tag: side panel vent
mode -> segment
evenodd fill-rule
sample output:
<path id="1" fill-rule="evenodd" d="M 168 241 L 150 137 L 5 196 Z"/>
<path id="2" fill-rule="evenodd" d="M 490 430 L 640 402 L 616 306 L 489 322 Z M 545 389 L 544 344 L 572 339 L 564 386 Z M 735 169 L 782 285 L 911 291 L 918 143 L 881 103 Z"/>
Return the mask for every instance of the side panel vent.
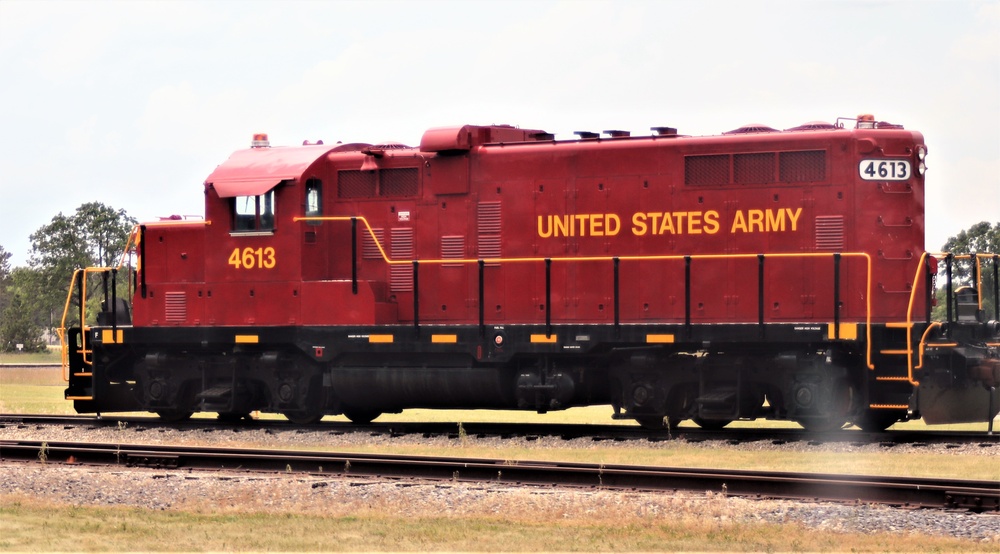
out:
<path id="1" fill-rule="evenodd" d="M 387 169 L 379 171 L 380 183 L 379 192 L 381 197 L 391 197 L 416 196 L 418 192 L 418 185 L 419 173 L 417 168 L 398 168 L 394 169 Z"/>
<path id="2" fill-rule="evenodd" d="M 362 259 L 382 259 L 382 255 L 379 250 L 378 245 L 386 246 L 385 237 L 385 232 L 383 228 L 373 228 L 374 238 L 363 225 L 359 225 L 359 232 L 362 236 Z"/>
<path id="3" fill-rule="evenodd" d="M 493 202 L 483 202 L 478 205 L 477 214 L 478 233 L 477 242 L 477 256 L 481 259 L 502 257 L 501 240 L 501 204 L 498 200 Z"/>
<path id="4" fill-rule="evenodd" d="M 775 179 L 775 153 L 753 153 L 751 154 L 736 154 L 734 157 L 734 179 L 737 184 L 766 184 L 773 183 Z"/>
<path id="5" fill-rule="evenodd" d="M 390 256 L 393 261 L 411 261 L 414 253 L 413 232 L 412 228 L 395 228 L 390 230 Z M 413 292 L 413 268 L 411 264 L 406 264 L 394 264 L 390 266 L 390 291 L 395 292 Z"/>
<path id="6" fill-rule="evenodd" d="M 441 259 L 461 259 L 465 258 L 465 236 L 441 236 Z M 461 263 L 444 263 L 443 267 L 462 267 Z"/>
<path id="7" fill-rule="evenodd" d="M 779 160 L 780 168 L 780 181 L 785 183 L 794 182 L 814 182 L 823 181 L 826 177 L 826 151 L 781 152 Z"/>
<path id="8" fill-rule="evenodd" d="M 692 185 L 729 185 L 730 155 L 706 155 L 704 156 L 685 156 L 685 184 Z"/>
<path id="9" fill-rule="evenodd" d="M 816 249 L 823 250 L 842 251 L 844 248 L 844 225 L 843 216 L 838 215 L 834 216 L 816 216 L 815 231 Z"/>
<path id="10" fill-rule="evenodd" d="M 186 306 L 186 292 L 166 292 L 164 296 L 165 310 L 165 321 L 168 323 L 186 323 L 187 319 Z"/>
<path id="11" fill-rule="evenodd" d="M 375 197 L 376 185 L 376 177 L 375 172 L 371 171 L 349 170 L 343 170 L 338 172 L 338 198 L 371 198 Z"/>

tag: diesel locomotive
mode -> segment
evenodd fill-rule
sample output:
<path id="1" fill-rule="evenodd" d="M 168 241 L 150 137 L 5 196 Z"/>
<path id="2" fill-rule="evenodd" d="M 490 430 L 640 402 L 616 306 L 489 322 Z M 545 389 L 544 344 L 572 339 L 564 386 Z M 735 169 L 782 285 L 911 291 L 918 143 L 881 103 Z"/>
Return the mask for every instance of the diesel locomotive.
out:
<path id="1" fill-rule="evenodd" d="M 78 269 L 69 294 L 79 294 L 82 325 L 64 330 L 65 395 L 82 414 L 145 410 L 175 421 L 203 411 L 234 419 L 256 411 L 284 414 L 292 422 L 306 423 L 339 413 L 358 423 L 409 408 L 521 409 L 542 412 L 586 405 L 611 405 L 611 418 L 632 420 L 655 430 L 690 418 L 705 429 L 758 418 L 790 420 L 816 432 L 854 424 L 866 430 L 883 430 L 897 421 L 922 417 L 928 423 L 991 421 L 1000 409 L 1000 314 L 983 311 L 983 297 L 997 299 L 996 285 L 982 291 L 982 272 L 997 274 L 997 255 L 929 255 L 924 247 L 926 146 L 921 134 L 867 115 L 784 129 L 751 124 L 716 136 L 685 136 L 666 126 L 637 137 L 625 131 L 580 132 L 570 141 L 542 131 L 505 125 L 444 127 L 426 130 L 416 148 L 397 143 L 315 143 L 273 148 L 263 133 L 212 171 L 204 183 L 205 217 L 164 219 L 136 226 L 121 266 Z M 930 317 L 940 267 L 948 317 L 936 322 Z M 99 313 L 87 313 L 86 289 L 103 278 L 105 298 Z M 973 281 L 960 285 L 951 270 L 961 257 L 973 262 Z"/>

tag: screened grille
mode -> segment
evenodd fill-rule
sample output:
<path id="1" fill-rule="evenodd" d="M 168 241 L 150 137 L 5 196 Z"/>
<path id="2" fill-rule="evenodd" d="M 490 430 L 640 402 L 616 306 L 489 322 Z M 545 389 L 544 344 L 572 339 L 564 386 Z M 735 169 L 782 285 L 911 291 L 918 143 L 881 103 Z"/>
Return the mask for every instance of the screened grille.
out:
<path id="1" fill-rule="evenodd" d="M 815 231 L 816 249 L 823 250 L 827 250 L 840 251 L 844 249 L 844 231 L 843 216 L 838 215 L 834 216 L 816 216 Z"/>
<path id="2" fill-rule="evenodd" d="M 414 253 L 413 232 L 412 228 L 395 228 L 390 230 L 390 258 L 395 261 L 411 261 Z M 413 292 L 413 268 L 411 263 L 404 264 L 394 264 L 390 266 L 390 291 L 395 292 Z"/>
<path id="3" fill-rule="evenodd" d="M 751 154 L 738 154 L 734 155 L 734 179 L 737 184 L 762 184 L 773 183 L 775 178 L 775 153 L 753 153 Z"/>
<path id="4" fill-rule="evenodd" d="M 165 321 L 168 323 L 185 323 L 187 319 L 186 308 L 186 292 L 166 292 L 164 296 L 165 308 Z"/>
<path id="5" fill-rule="evenodd" d="M 441 236 L 441 259 L 463 259 L 465 256 L 465 236 Z M 454 263 L 450 264 L 446 263 L 443 267 L 461 267 L 463 264 Z"/>
<path id="6" fill-rule="evenodd" d="M 825 168 L 826 164 L 825 151 L 818 151 L 784 152 L 780 153 L 779 161 L 780 167 L 780 182 L 813 182 L 825 180 Z"/>
<path id="7" fill-rule="evenodd" d="M 478 205 L 477 212 L 477 223 L 478 227 L 477 247 L 478 257 L 482 259 L 489 258 L 501 258 L 501 202 L 494 202 L 483 202 Z"/>
<path id="8" fill-rule="evenodd" d="M 729 184 L 729 155 L 707 155 L 703 156 L 685 156 L 685 183 L 689 185 L 724 185 Z"/>
<path id="9" fill-rule="evenodd" d="M 338 198 L 371 198 L 375 196 L 376 177 L 375 172 L 371 171 L 349 170 L 338 171 Z"/>
<path id="10" fill-rule="evenodd" d="M 418 180 L 419 176 L 417 168 L 397 168 L 393 169 L 379 170 L 379 195 L 385 197 L 414 196 L 418 194 Z"/>

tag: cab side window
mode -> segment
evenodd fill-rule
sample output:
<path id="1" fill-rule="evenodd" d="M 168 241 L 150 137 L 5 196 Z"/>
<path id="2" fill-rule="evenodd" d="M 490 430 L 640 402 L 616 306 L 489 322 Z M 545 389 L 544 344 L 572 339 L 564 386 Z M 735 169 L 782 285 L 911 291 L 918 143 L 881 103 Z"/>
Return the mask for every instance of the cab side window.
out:
<path id="1" fill-rule="evenodd" d="M 322 204 L 322 181 L 319 179 L 307 179 L 305 187 L 305 217 L 319 217 L 323 215 Z M 308 222 L 311 224 L 317 224 L 320 222 Z"/>
<path id="2" fill-rule="evenodd" d="M 233 231 L 240 232 L 274 231 L 275 227 L 275 202 L 274 189 L 258 196 L 238 196 L 234 198 L 233 221 Z"/>

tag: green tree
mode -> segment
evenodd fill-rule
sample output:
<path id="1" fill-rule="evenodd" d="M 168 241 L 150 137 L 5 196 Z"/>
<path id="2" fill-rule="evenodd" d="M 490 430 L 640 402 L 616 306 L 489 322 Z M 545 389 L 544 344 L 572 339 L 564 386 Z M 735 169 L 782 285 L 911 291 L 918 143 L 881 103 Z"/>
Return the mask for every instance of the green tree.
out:
<path id="1" fill-rule="evenodd" d="M 36 271 L 34 292 L 38 295 L 35 316 L 47 321 L 53 311 L 61 316 L 66 300 L 72 275 L 76 269 L 88 267 L 114 267 L 118 265 L 132 229 L 137 222 L 123 210 L 117 210 L 100 203 L 92 202 L 81 205 L 70 217 L 60 213 L 30 236 L 32 247 L 29 258 L 29 265 Z M 95 276 L 88 284 L 88 300 L 104 293 L 99 276 Z M 75 296 L 70 300 L 78 308 Z M 79 318 L 74 317 L 70 320 L 74 322 Z"/>
<path id="2" fill-rule="evenodd" d="M 5 306 L 0 315 L 0 351 L 10 352 L 17 351 L 17 345 L 21 343 L 23 351 L 30 352 L 43 350 L 45 345 L 42 339 L 42 327 L 38 310 L 34 300 L 36 296 L 32 291 L 35 281 L 29 268 L 15 268 L 4 277 Z"/>
<path id="3" fill-rule="evenodd" d="M 978 223 L 948 239 L 942 247 L 943 252 L 957 255 L 970 254 L 1000 254 L 1000 221 L 992 224 L 984 221 Z M 997 301 L 994 295 L 994 261 L 980 259 L 979 266 L 982 288 L 983 308 L 989 320 L 995 315 L 994 307 Z M 953 261 L 952 276 L 952 286 L 953 290 L 963 286 L 978 286 L 973 281 L 975 260 L 958 260 Z M 945 319 L 947 311 L 946 304 L 946 266 L 943 259 L 939 261 L 938 289 L 937 294 L 938 304 L 933 313 L 934 319 Z"/>
<path id="4" fill-rule="evenodd" d="M 4 312 L 6 308 L 8 300 L 7 286 L 11 269 L 9 262 L 12 254 L 6 251 L 2 245 L 0 245 L 0 315 Z"/>

